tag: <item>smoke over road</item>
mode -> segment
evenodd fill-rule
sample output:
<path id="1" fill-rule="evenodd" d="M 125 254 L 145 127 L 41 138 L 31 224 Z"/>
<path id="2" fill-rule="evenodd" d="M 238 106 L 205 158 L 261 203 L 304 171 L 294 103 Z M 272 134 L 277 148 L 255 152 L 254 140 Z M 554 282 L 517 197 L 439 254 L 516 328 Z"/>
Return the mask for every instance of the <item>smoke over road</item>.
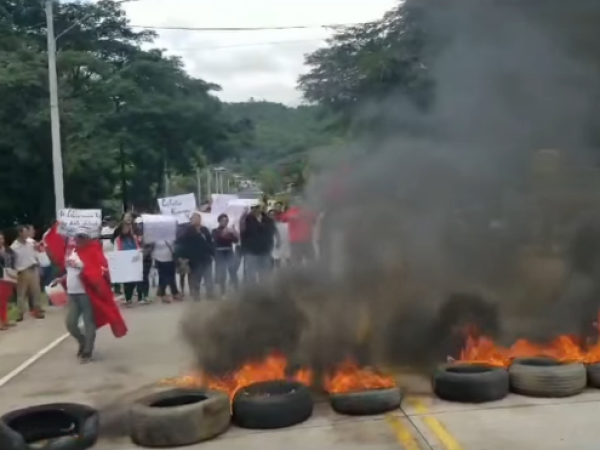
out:
<path id="1" fill-rule="evenodd" d="M 596 263 L 576 268 L 586 244 L 599 240 L 595 225 L 587 235 L 582 232 L 572 252 L 539 256 L 530 245 L 547 230 L 534 225 L 548 223 L 572 193 L 570 186 L 543 179 L 541 185 L 532 165 L 535 151 L 545 148 L 560 148 L 565 165 L 588 164 L 594 159 L 592 120 L 600 86 L 599 66 L 572 52 L 571 28 L 554 26 L 551 19 L 562 16 L 560 12 L 544 21 L 527 2 L 470 1 L 450 2 L 407 0 L 403 7 L 420 8 L 431 44 L 423 62 L 435 87 L 435 100 L 428 112 L 418 112 L 401 96 L 365 105 L 361 118 L 389 123 L 402 132 L 389 131 L 349 142 L 344 161 L 335 161 L 332 168 L 344 163 L 353 168 L 344 176 L 345 196 L 333 203 L 325 199 L 323 188 L 337 171 L 327 169 L 306 188 L 306 205 L 325 212 L 320 249 L 326 254 L 335 246 L 333 261 L 277 275 L 270 285 L 241 293 L 239 301 L 193 306 L 182 322 L 183 337 L 195 350 L 198 365 L 217 375 L 276 350 L 285 352 L 293 362 L 323 369 L 351 354 L 366 363 L 402 365 L 424 370 L 455 352 L 461 343 L 451 338 L 460 324 L 475 323 L 485 333 L 507 342 L 518 336 L 548 339 L 558 332 L 577 331 L 596 306 L 590 299 L 598 288 L 593 280 Z M 571 222 L 560 228 L 569 234 L 579 218 L 570 214 Z M 600 4 L 585 3 L 590 13 L 600 14 Z M 577 29 L 579 42 L 587 38 Z"/>

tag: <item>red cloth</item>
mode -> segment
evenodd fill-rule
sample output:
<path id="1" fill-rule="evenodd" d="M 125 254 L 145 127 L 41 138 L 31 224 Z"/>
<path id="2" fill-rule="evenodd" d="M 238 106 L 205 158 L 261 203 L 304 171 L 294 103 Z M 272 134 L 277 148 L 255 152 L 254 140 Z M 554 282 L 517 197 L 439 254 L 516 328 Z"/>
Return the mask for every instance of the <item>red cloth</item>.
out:
<path id="1" fill-rule="evenodd" d="M 299 207 L 292 207 L 283 214 L 281 218 L 282 222 L 288 223 L 289 231 L 289 239 L 291 243 L 300 243 L 311 242 L 312 238 L 313 226 L 316 219 L 316 214 Z"/>
<path id="2" fill-rule="evenodd" d="M 77 253 L 84 266 L 80 275 L 82 283 L 91 301 L 97 328 L 100 328 L 108 324 L 111 328 L 113 335 L 118 338 L 127 335 L 127 327 L 113 296 L 108 269 L 108 265 L 99 240 L 91 240 L 84 245 L 77 247 Z M 59 235 L 55 224 L 45 238 L 47 252 L 52 261 L 64 271 L 67 247 L 65 239 Z"/>
<path id="3" fill-rule="evenodd" d="M 12 282 L 0 279 L 0 324 L 8 324 L 8 303 L 11 296 L 16 286 L 15 282 Z"/>

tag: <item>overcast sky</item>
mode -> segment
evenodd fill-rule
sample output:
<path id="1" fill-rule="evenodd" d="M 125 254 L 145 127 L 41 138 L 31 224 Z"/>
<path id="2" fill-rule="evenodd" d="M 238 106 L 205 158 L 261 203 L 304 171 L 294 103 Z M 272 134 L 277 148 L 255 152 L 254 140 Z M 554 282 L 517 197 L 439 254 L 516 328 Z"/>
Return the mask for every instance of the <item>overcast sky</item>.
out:
<path id="1" fill-rule="evenodd" d="M 303 63 L 303 55 L 321 47 L 331 32 L 316 25 L 325 24 L 359 23 L 378 19 L 399 0 L 139 0 L 123 5 L 133 25 L 167 27 L 262 27 L 308 25 L 316 26 L 308 29 L 292 30 L 219 32 L 181 31 L 157 31 L 161 34 L 155 45 L 182 57 L 191 75 L 222 85 L 221 98 L 227 101 L 245 101 L 251 97 L 290 104 L 297 104 L 301 101 L 300 94 L 296 89 L 296 81 L 299 75 L 307 70 Z"/>

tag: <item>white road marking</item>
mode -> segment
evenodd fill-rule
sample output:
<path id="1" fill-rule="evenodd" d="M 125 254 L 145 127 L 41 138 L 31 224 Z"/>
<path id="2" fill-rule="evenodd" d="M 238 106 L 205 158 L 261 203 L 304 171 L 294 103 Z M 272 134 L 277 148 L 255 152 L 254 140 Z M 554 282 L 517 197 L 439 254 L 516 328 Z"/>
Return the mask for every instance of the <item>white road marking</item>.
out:
<path id="1" fill-rule="evenodd" d="M 0 388 L 5 385 L 37 361 L 56 347 L 66 339 L 70 335 L 67 333 L 65 333 L 32 356 L 9 373 L 0 379 Z"/>

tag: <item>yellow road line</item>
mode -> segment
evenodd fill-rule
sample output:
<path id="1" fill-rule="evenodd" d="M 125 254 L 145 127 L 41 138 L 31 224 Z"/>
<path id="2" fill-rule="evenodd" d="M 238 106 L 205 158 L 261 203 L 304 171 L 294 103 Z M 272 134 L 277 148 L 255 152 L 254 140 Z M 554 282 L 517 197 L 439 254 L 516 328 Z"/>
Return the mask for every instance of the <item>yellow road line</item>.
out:
<path id="1" fill-rule="evenodd" d="M 460 443 L 457 440 L 438 419 L 430 415 L 430 412 L 426 405 L 419 399 L 408 399 L 409 404 L 414 408 L 417 413 L 424 416 L 421 418 L 425 424 L 436 437 L 444 447 L 447 450 L 464 450 Z"/>
<path id="2" fill-rule="evenodd" d="M 404 450 L 421 450 L 416 440 L 411 431 L 410 426 L 405 424 L 401 418 L 396 416 L 392 414 L 386 414 L 386 420 L 394 432 L 397 440 L 402 446 Z"/>

